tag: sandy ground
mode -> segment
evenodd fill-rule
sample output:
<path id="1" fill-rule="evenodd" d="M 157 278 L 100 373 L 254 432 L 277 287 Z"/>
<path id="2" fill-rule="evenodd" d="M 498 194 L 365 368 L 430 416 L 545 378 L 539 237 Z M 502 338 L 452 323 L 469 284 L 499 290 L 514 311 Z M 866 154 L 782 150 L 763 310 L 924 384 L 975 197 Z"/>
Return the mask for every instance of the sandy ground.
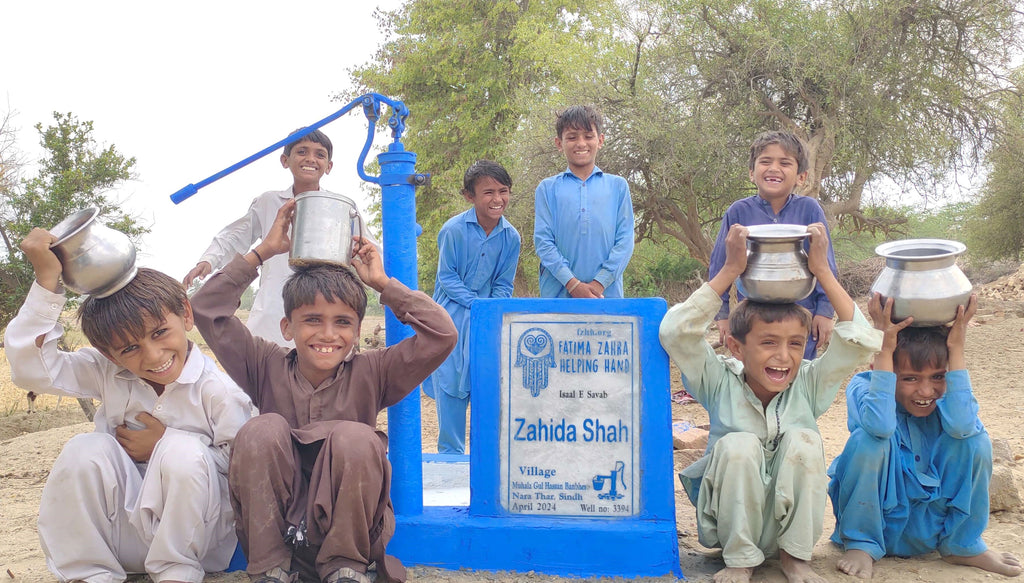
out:
<path id="1" fill-rule="evenodd" d="M 16 583 L 37 583 L 55 581 L 45 566 L 35 527 L 41 490 L 53 461 L 66 441 L 75 434 L 92 430 L 92 423 L 86 423 L 76 401 L 42 395 L 37 401 L 38 412 L 27 414 L 24 393 L 10 384 L 6 358 L 0 358 L 0 524 L 0 579 Z M 1024 432 L 1020 429 L 1024 413 L 1024 320 L 1019 305 L 982 299 L 976 325 L 968 333 L 968 361 L 983 420 L 993 440 L 1005 440 L 1017 461 L 1008 463 L 1018 488 L 1024 493 Z M 876 565 L 874 580 L 886 583 L 923 582 L 944 583 L 989 581 L 1003 578 L 966 567 L 949 566 L 933 555 L 908 559 L 885 558 Z M 682 570 L 688 580 L 703 582 L 724 566 L 716 551 L 702 547 L 697 541 L 694 510 L 676 484 L 676 509 Z M 432 568 L 411 567 L 409 580 L 427 583 L 513 582 L 524 581 L 580 581 L 531 573 L 449 571 Z M 990 547 L 1024 557 L 1024 510 L 1018 506 L 1015 510 L 993 513 L 985 538 Z M 819 421 L 828 461 L 838 455 L 847 437 L 844 398 L 841 391 L 835 404 Z M 842 582 L 858 580 L 835 571 L 839 550 L 826 540 L 834 525 L 831 507 L 827 508 L 823 536 L 815 548 L 813 567 L 830 581 Z M 423 398 L 424 450 L 435 451 L 436 425 L 432 399 Z M 697 404 L 683 405 L 673 404 L 673 418 L 697 425 L 708 422 L 706 412 Z M 754 572 L 754 582 L 785 582 L 776 560 L 771 560 Z M 220 583 L 243 583 L 248 580 L 242 573 L 210 574 L 205 580 Z M 670 582 L 673 576 L 640 579 L 645 582 Z M 678 373 L 673 372 L 674 390 L 678 388 Z M 367 324 L 363 332 L 373 329 Z"/>

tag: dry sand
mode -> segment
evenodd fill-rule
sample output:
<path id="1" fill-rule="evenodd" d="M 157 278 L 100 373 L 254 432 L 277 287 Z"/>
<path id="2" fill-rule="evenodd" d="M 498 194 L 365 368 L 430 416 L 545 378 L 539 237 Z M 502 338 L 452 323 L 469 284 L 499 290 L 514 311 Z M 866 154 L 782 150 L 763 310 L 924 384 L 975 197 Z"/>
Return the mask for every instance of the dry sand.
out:
<path id="1" fill-rule="evenodd" d="M 28 415 L 24 393 L 10 385 L 6 358 L 0 358 L 0 527 L 0 579 L 15 583 L 39 583 L 55 581 L 46 569 L 35 527 L 41 490 L 53 461 L 66 441 L 75 434 L 92 430 L 73 399 L 63 399 L 58 407 L 55 397 L 43 396 L 36 402 L 40 410 Z M 1024 431 L 1024 314 L 1017 303 L 982 298 L 977 323 L 969 330 L 967 348 L 969 367 L 985 425 L 993 440 L 1005 440 L 1015 460 L 1008 465 L 1018 488 L 1024 488 Z M 941 583 L 994 581 L 1003 578 L 970 568 L 947 565 L 934 554 L 910 559 L 885 558 L 876 565 L 874 581 L 885 583 L 927 582 Z M 689 581 L 705 582 L 723 565 L 716 551 L 702 547 L 697 541 L 693 508 L 677 486 L 676 509 L 682 570 Z M 433 583 L 580 581 L 532 573 L 449 571 L 415 566 L 410 569 L 410 581 Z M 993 513 L 985 537 L 990 547 L 1024 558 L 1024 510 L 1018 506 L 1015 510 Z M 844 398 L 841 391 L 834 406 L 819 420 L 828 462 L 840 452 L 847 437 Z M 826 540 L 833 527 L 831 507 L 827 509 L 823 536 L 815 548 L 813 567 L 831 582 L 858 581 L 835 570 L 839 550 Z M 706 412 L 698 405 L 673 405 L 673 418 L 697 425 L 708 422 Z M 437 439 L 432 400 L 423 398 L 424 449 L 430 450 Z M 754 572 L 753 582 L 785 582 L 776 560 L 771 560 Z M 205 580 L 220 583 L 243 583 L 248 580 L 243 573 L 210 574 Z M 673 576 L 640 579 L 645 582 L 670 582 Z M 674 389 L 678 388 L 678 373 L 673 372 Z"/>

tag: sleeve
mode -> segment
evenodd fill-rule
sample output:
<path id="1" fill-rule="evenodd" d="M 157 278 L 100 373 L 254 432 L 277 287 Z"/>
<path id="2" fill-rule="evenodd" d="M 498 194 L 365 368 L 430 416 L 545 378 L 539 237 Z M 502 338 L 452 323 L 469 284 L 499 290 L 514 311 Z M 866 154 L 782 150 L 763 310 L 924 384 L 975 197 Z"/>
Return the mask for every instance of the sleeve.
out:
<path id="1" fill-rule="evenodd" d="M 248 396 L 232 383 L 228 384 L 211 379 L 212 390 L 207 407 L 208 415 L 213 434 L 213 440 L 209 446 L 212 452 L 219 471 L 223 474 L 227 473 L 233 441 L 238 431 L 253 415 L 252 404 Z"/>
<path id="2" fill-rule="evenodd" d="M 459 265 L 460 251 L 466 244 L 462 225 L 450 223 L 446 223 L 439 232 L 438 237 L 439 256 L 438 261 L 437 280 L 441 288 L 450 299 L 463 306 L 468 308 L 477 297 L 477 293 L 467 287 L 459 272 Z"/>
<path id="3" fill-rule="evenodd" d="M 882 332 L 873 328 L 866 319 L 859 309 L 855 306 L 853 320 L 836 323 L 832 340 L 825 352 L 818 359 L 803 361 L 801 373 L 807 375 L 808 389 L 814 414 L 816 418 L 825 412 L 831 405 L 844 379 L 860 365 L 867 363 L 872 354 L 881 349 Z"/>
<path id="4" fill-rule="evenodd" d="M 708 279 L 709 281 L 715 277 L 720 271 L 724 265 L 726 257 L 725 250 L 725 238 L 734 221 L 733 212 L 733 207 L 731 206 L 727 210 L 722 219 L 720 228 L 716 238 L 709 262 Z M 730 311 L 729 302 L 729 291 L 727 290 L 721 297 L 721 306 L 714 318 L 716 321 L 728 319 Z"/>
<path id="5" fill-rule="evenodd" d="M 978 417 L 979 407 L 973 392 L 968 371 L 963 369 L 949 371 L 946 376 L 947 389 L 944 395 L 937 400 L 937 407 L 944 431 L 952 437 L 958 439 L 963 439 L 974 436 L 983 431 L 983 426 Z"/>
<path id="6" fill-rule="evenodd" d="M 210 245 L 200 258 L 200 262 L 207 261 L 212 265 L 214 270 L 218 270 L 224 267 L 235 254 L 244 254 L 262 235 L 262 228 L 257 210 L 258 198 L 253 200 L 246 214 L 223 228 L 213 239 Z"/>
<path id="7" fill-rule="evenodd" d="M 64 293 L 53 293 L 33 281 L 25 302 L 6 328 L 4 340 L 5 352 L 11 368 L 11 379 L 14 384 L 28 391 L 77 397 L 103 399 L 102 389 L 106 372 L 111 363 L 96 349 L 86 348 L 73 352 L 59 351 L 58 344 L 65 331 L 58 320 L 65 305 Z M 37 346 L 37 340 L 42 336 L 42 346 Z"/>
<path id="8" fill-rule="evenodd" d="M 518 232 L 510 224 L 505 230 L 510 233 L 502 250 L 502 258 L 498 267 L 496 277 L 491 292 L 491 298 L 511 298 L 514 290 L 514 281 L 518 265 L 521 248 L 521 238 Z"/>
<path id="9" fill-rule="evenodd" d="M 257 271 L 237 253 L 233 260 L 215 274 L 192 296 L 191 301 L 196 326 L 225 371 L 252 399 L 256 406 L 260 407 L 262 392 L 262 372 L 261 365 L 268 351 L 280 351 L 276 344 L 254 336 L 235 315 L 243 292 L 257 276 Z"/>
<path id="10" fill-rule="evenodd" d="M 856 375 L 851 380 L 846 390 L 848 417 L 848 427 L 851 432 L 859 427 L 876 438 L 887 439 L 895 432 L 897 423 L 895 393 L 896 379 L 895 374 L 890 371 L 872 371 Z"/>
<path id="11" fill-rule="evenodd" d="M 541 267 L 551 273 L 554 278 L 564 286 L 575 276 L 572 272 L 566 259 L 559 251 L 555 242 L 555 235 L 557 227 L 557 219 L 554 215 L 550 200 L 551 194 L 548 189 L 554 189 L 554 181 L 544 180 L 538 186 L 535 193 L 535 211 L 534 242 L 535 250 L 540 260 Z"/>
<path id="12" fill-rule="evenodd" d="M 704 337 L 719 304 L 718 294 L 705 282 L 685 301 L 670 308 L 660 324 L 659 333 L 661 344 L 685 377 L 688 390 L 705 408 L 713 397 L 712 393 L 716 387 L 720 386 L 727 370 Z"/>
<path id="13" fill-rule="evenodd" d="M 602 263 L 594 279 L 598 281 L 606 288 L 614 283 L 624 272 L 632 256 L 634 247 L 635 218 L 628 183 L 622 178 L 617 176 L 613 178 L 619 191 L 620 203 L 616 214 L 615 237 L 613 246 L 608 256 Z"/>
<path id="14" fill-rule="evenodd" d="M 381 293 L 380 299 L 400 321 L 413 329 L 414 335 L 381 351 L 379 370 L 382 377 L 382 408 L 394 405 L 406 396 L 443 362 L 455 347 L 458 334 L 454 324 L 447 311 L 422 292 L 411 290 L 393 277 Z"/>
<path id="15" fill-rule="evenodd" d="M 811 224 L 816 222 L 820 222 L 825 226 L 829 241 L 827 257 L 830 268 L 838 280 L 838 272 L 832 242 L 831 233 L 827 219 L 819 202 L 815 199 L 808 199 L 813 205 L 806 224 Z M 835 315 L 835 310 L 823 289 L 820 283 L 816 283 L 812 296 L 814 303 L 813 315 L 831 318 Z M 809 248 L 810 242 L 809 238 L 804 242 L 806 252 Z"/>

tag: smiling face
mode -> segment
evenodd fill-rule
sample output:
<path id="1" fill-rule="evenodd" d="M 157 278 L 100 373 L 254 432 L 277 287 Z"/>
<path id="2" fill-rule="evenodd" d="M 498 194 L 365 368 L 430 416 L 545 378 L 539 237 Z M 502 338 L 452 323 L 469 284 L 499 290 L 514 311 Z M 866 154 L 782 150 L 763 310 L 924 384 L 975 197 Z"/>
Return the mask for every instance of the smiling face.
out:
<path id="1" fill-rule="evenodd" d="M 586 129 L 571 126 L 564 129 L 561 135 L 555 139 L 556 146 L 565 156 L 571 171 L 582 178 L 588 177 L 595 165 L 597 154 L 604 143 L 604 135 L 594 128 Z"/>
<path id="2" fill-rule="evenodd" d="M 802 360 L 808 333 L 808 329 L 801 320 L 791 317 L 770 323 L 755 318 L 743 342 L 730 335 L 727 339 L 727 346 L 736 358 L 743 362 L 745 380 L 763 405 L 767 405 L 775 395 L 787 389 L 795 378 Z"/>
<path id="3" fill-rule="evenodd" d="M 300 373 L 315 387 L 334 375 L 341 364 L 353 350 L 359 337 L 361 323 L 358 314 L 353 308 L 341 301 L 328 302 L 323 295 L 318 293 L 313 303 L 298 306 L 293 309 L 287 318 L 282 319 L 281 326 L 284 339 L 294 341 L 297 354 L 297 360 Z"/>
<path id="4" fill-rule="evenodd" d="M 472 193 L 464 193 L 465 198 L 474 205 L 478 222 L 484 230 L 488 234 L 494 229 L 500 220 L 509 202 L 510 187 L 489 176 L 480 176 L 474 183 Z"/>
<path id="5" fill-rule="evenodd" d="M 777 202 L 781 204 L 806 178 L 807 172 L 798 172 L 798 161 L 794 155 L 789 153 L 780 144 L 770 144 L 757 155 L 753 162 L 753 167 L 749 172 L 749 178 L 757 187 L 759 196 L 773 203 L 773 208 Z"/>
<path id="6" fill-rule="evenodd" d="M 906 356 L 897 354 L 894 364 L 894 371 L 896 375 L 896 400 L 911 415 L 917 417 L 924 417 L 930 415 L 936 408 L 936 401 L 943 396 L 946 390 L 946 366 L 938 367 L 933 364 L 929 364 L 919 369 L 913 367 Z"/>
<path id="7" fill-rule="evenodd" d="M 190 304 L 186 301 L 184 314 L 180 316 L 165 310 L 160 320 L 148 316 L 144 320 L 145 334 L 138 338 L 119 338 L 110 346 L 103 350 L 108 359 L 132 372 L 152 386 L 160 395 L 164 386 L 178 379 L 188 356 L 189 342 L 185 333 L 193 328 L 193 317 Z"/>
<path id="8" fill-rule="evenodd" d="M 281 160 L 282 166 L 289 169 L 293 175 L 294 185 L 294 195 L 303 192 L 320 190 L 319 180 L 332 169 L 333 163 L 330 159 L 330 154 L 325 146 L 309 140 L 302 140 L 292 146 L 289 155 L 281 154 Z"/>

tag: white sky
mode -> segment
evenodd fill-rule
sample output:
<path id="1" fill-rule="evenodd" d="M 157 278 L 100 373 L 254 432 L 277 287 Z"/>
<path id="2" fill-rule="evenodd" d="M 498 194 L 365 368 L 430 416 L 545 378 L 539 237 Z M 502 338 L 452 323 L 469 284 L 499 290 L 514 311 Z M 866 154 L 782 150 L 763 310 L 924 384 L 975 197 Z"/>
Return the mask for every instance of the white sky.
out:
<path id="1" fill-rule="evenodd" d="M 133 1 L 40 1 L 3 3 L 0 39 L 0 111 L 14 111 L 18 148 L 30 163 L 42 157 L 34 124 L 52 125 L 52 111 L 73 112 L 81 121 L 94 121 L 94 137 L 100 146 L 115 145 L 122 154 L 136 157 L 138 180 L 127 183 L 113 194 L 153 229 L 143 240 L 139 263 L 180 278 L 195 264 L 215 232 L 245 212 L 251 199 L 263 191 L 283 189 L 291 185 L 291 174 L 280 166 L 278 151 L 206 187 L 177 206 L 170 201 L 169 195 L 273 144 L 298 127 L 309 125 L 340 109 L 345 103 L 330 101 L 330 94 L 349 89 L 348 69 L 369 61 L 383 40 L 371 4 L 338 0 L 309 0 L 300 3 L 180 0 L 161 4 Z M 359 108 L 322 128 L 334 143 L 333 170 L 320 187 L 354 198 L 365 213 L 369 200 L 354 165 L 365 138 L 366 119 Z M 383 9 L 396 9 L 401 0 L 385 0 L 375 3 Z M 387 136 L 377 136 L 375 147 L 388 142 Z M 35 174 L 30 166 L 24 176 Z"/>

